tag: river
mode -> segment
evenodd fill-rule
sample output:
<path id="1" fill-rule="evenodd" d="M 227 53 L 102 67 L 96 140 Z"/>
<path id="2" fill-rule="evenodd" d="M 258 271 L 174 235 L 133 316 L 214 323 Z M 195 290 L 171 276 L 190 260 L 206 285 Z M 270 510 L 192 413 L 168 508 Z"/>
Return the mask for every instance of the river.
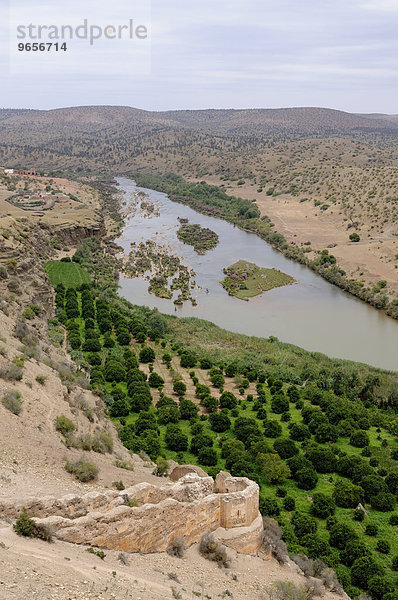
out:
<path id="1" fill-rule="evenodd" d="M 127 218 L 122 237 L 116 241 L 128 255 L 131 243 L 152 239 L 158 243 L 172 248 L 173 253 L 181 257 L 184 264 L 191 266 L 196 273 L 195 281 L 201 288 L 197 296 L 197 307 L 188 302 L 176 310 L 172 300 L 162 299 L 148 293 L 148 281 L 142 278 L 130 279 L 120 276 L 120 294 L 134 304 L 158 308 L 160 312 L 186 317 L 193 316 L 208 320 L 230 331 L 261 337 L 275 336 L 282 341 L 292 343 L 311 351 L 318 351 L 333 357 L 353 360 L 392 370 L 398 370 L 398 322 L 387 316 L 327 282 L 308 268 L 286 258 L 255 234 L 248 233 L 223 220 L 203 215 L 182 204 L 172 202 L 164 193 L 137 187 L 133 180 L 118 177 L 119 189 L 125 193 L 126 199 L 138 190 L 144 191 L 157 208 L 159 214 L 150 217 L 139 211 Z M 298 283 L 268 291 L 246 302 L 228 295 L 219 282 L 224 277 L 222 269 L 240 259 L 244 259 L 266 268 L 274 267 L 294 277 Z M 176 232 L 179 227 L 178 217 L 188 218 L 190 223 L 197 223 L 216 232 L 220 239 L 216 248 L 203 255 L 198 255 L 191 246 L 183 244 L 177 239 Z"/>

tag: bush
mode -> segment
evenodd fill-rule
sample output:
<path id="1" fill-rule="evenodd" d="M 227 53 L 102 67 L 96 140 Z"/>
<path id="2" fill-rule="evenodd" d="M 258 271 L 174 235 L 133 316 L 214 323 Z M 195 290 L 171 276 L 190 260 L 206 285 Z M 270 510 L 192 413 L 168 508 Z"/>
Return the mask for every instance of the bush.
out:
<path id="1" fill-rule="evenodd" d="M 369 446 L 369 438 L 365 431 L 359 430 L 353 432 L 350 438 L 350 444 L 355 447 L 362 448 Z"/>
<path id="2" fill-rule="evenodd" d="M 186 547 L 184 539 L 182 536 L 178 536 L 174 538 L 173 538 L 170 544 L 167 548 L 166 551 L 170 556 L 174 556 L 179 558 L 183 558 L 185 554 L 186 551 Z"/>
<path id="3" fill-rule="evenodd" d="M 183 398 L 181 398 L 178 409 L 179 407 L 180 418 L 183 420 L 188 420 L 188 421 L 197 417 L 198 409 L 196 404 L 190 400 Z"/>
<path id="4" fill-rule="evenodd" d="M 156 372 L 152 372 L 149 377 L 148 382 L 151 388 L 160 388 L 164 385 L 164 381 L 162 377 L 158 374 Z"/>
<path id="5" fill-rule="evenodd" d="M 298 512 L 294 512 L 291 519 L 292 524 L 296 535 L 299 540 L 308 534 L 314 534 L 317 530 L 317 523 L 315 519 L 310 516 L 303 513 Z"/>
<path id="6" fill-rule="evenodd" d="M 329 543 L 333 546 L 341 550 L 345 548 L 348 542 L 357 539 L 357 535 L 353 529 L 350 526 L 343 523 L 337 523 L 330 528 L 329 535 Z"/>
<path id="7" fill-rule="evenodd" d="M 268 517 L 263 517 L 263 525 L 262 544 L 267 552 L 271 552 L 273 557 L 281 564 L 283 564 L 288 560 L 288 555 L 286 543 L 281 539 L 282 531 L 275 520 Z"/>
<path id="8" fill-rule="evenodd" d="M 159 456 L 156 461 L 156 467 L 154 471 L 153 470 L 153 474 L 159 477 L 165 477 L 168 475 L 169 467 L 169 462 L 163 457 Z"/>
<path id="9" fill-rule="evenodd" d="M 390 543 L 386 540 L 378 540 L 376 546 L 376 551 L 377 551 L 383 554 L 389 554 L 391 547 L 390 548 Z"/>
<path id="10" fill-rule="evenodd" d="M 6 390 L 3 395 L 2 399 L 2 403 L 4 407 L 15 415 L 19 415 L 22 410 L 22 398 L 20 392 L 13 390 Z"/>
<path id="11" fill-rule="evenodd" d="M 378 532 L 378 526 L 374 524 L 367 524 L 365 528 L 365 535 L 367 535 L 373 537 L 377 536 Z"/>
<path id="12" fill-rule="evenodd" d="M 230 560 L 227 555 L 226 547 L 215 540 L 213 535 L 211 533 L 207 533 L 202 536 L 199 547 L 199 551 L 203 556 L 209 560 L 217 562 L 220 567 L 228 568 L 230 565 Z"/>
<path id="13" fill-rule="evenodd" d="M 348 481 L 341 480 L 336 483 L 333 494 L 335 500 L 337 505 L 338 506 L 346 508 L 355 508 L 359 503 L 363 501 L 363 489 L 359 486 L 355 485 Z"/>
<path id="14" fill-rule="evenodd" d="M 280 506 L 278 502 L 275 498 L 269 497 L 260 496 L 259 507 L 260 513 L 265 517 L 277 517 L 280 513 Z"/>
<path id="15" fill-rule="evenodd" d="M 316 516 L 320 518 L 325 519 L 329 516 L 334 514 L 336 508 L 336 504 L 333 497 L 327 495 L 323 493 L 314 493 L 313 496 L 313 502 L 311 506 L 311 513 Z"/>
<path id="16" fill-rule="evenodd" d="M 173 385 L 173 391 L 179 396 L 183 396 L 186 392 L 186 388 L 187 390 L 186 384 L 182 381 L 175 381 Z"/>
<path id="17" fill-rule="evenodd" d="M 355 560 L 352 566 L 351 570 L 352 584 L 364 589 L 368 589 L 368 584 L 372 577 L 377 576 L 381 576 L 383 572 L 381 566 L 370 556 L 366 556 Z"/>
<path id="18" fill-rule="evenodd" d="M 298 449 L 293 441 L 285 438 L 280 438 L 275 441 L 273 445 L 274 449 L 282 459 L 287 459 L 292 457 L 298 454 L 299 450 Z"/>
<path id="19" fill-rule="evenodd" d="M 376 575 L 369 579 L 368 584 L 368 590 L 371 596 L 372 600 L 386 600 L 386 595 L 394 592 L 394 585 L 390 582 L 384 577 L 380 575 Z"/>
<path id="20" fill-rule="evenodd" d="M 85 483 L 91 481 L 96 480 L 99 472 L 98 467 L 94 463 L 87 461 L 83 458 L 82 458 L 77 461 L 73 463 L 67 461 L 65 465 L 66 471 L 74 475 L 78 481 Z"/>
<path id="21" fill-rule="evenodd" d="M 220 406 L 221 408 L 232 409 L 236 407 L 238 403 L 236 397 L 231 392 L 225 391 L 220 396 Z"/>
<path id="22" fill-rule="evenodd" d="M 295 499 L 291 497 L 287 496 L 283 501 L 283 507 L 285 510 L 290 512 L 291 511 L 295 510 Z"/>
<path id="23" fill-rule="evenodd" d="M 369 556 L 371 553 L 364 543 L 357 540 L 349 540 L 344 549 L 340 553 L 340 558 L 344 565 L 351 567 L 355 560 L 364 556 Z"/>
<path id="24" fill-rule="evenodd" d="M 68 418 L 64 415 L 63 414 L 57 417 L 56 416 L 55 424 L 56 430 L 59 431 L 62 435 L 67 436 L 74 432 L 76 428 L 75 424 Z"/>
<path id="25" fill-rule="evenodd" d="M 392 560 L 392 564 L 391 566 L 392 570 L 397 571 L 398 571 L 398 555 L 395 555 Z"/>
<path id="26" fill-rule="evenodd" d="M 318 481 L 318 476 L 316 472 L 311 468 L 307 467 L 300 470 L 294 474 L 294 478 L 299 488 L 307 490 L 313 489 L 316 485 Z"/>
<path id="27" fill-rule="evenodd" d="M 149 363 L 154 361 L 155 359 L 155 354 L 154 350 L 150 347 L 148 346 L 144 346 L 141 350 L 139 354 L 139 358 L 140 362 L 145 363 Z"/>
<path id="28" fill-rule="evenodd" d="M 34 537 L 48 542 L 52 542 L 52 530 L 48 525 L 44 524 L 38 523 L 29 517 L 25 508 L 23 508 L 21 513 L 19 517 L 13 526 L 13 528 L 17 535 L 28 537 Z"/>
<path id="29" fill-rule="evenodd" d="M 9 364 L 4 366 L 0 368 L 0 378 L 11 381 L 20 381 L 23 376 L 23 369 L 19 366 L 13 363 L 9 363 Z"/>
<path id="30" fill-rule="evenodd" d="M 188 438 L 177 425 L 171 423 L 167 425 L 165 436 L 165 442 L 168 449 L 178 452 L 184 451 L 188 449 Z"/>
<path id="31" fill-rule="evenodd" d="M 205 447 L 200 450 L 198 454 L 198 459 L 199 463 L 204 465 L 207 466 L 214 466 L 217 464 L 218 460 L 217 452 L 212 448 L 207 448 Z"/>
<path id="32" fill-rule="evenodd" d="M 380 492 L 375 496 L 371 498 L 371 504 L 373 508 L 382 512 L 388 512 L 394 510 L 396 503 L 396 498 L 393 494 Z"/>

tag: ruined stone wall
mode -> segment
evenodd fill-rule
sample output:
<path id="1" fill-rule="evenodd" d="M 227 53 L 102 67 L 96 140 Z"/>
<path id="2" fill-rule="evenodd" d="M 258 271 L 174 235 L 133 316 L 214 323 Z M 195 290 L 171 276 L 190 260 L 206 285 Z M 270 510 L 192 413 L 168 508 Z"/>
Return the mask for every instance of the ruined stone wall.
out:
<path id="1" fill-rule="evenodd" d="M 51 526 L 56 538 L 72 543 L 93 545 L 98 547 L 123 551 L 148 553 L 165 551 L 175 536 L 183 537 L 187 546 L 199 541 L 205 532 L 216 532 L 218 539 L 241 552 L 252 552 L 258 549 L 261 542 L 262 520 L 258 510 L 259 489 L 256 483 L 246 478 L 232 478 L 228 473 L 220 472 L 214 481 L 211 477 L 188 473 L 175 482 L 159 487 L 146 483 L 141 483 L 120 492 L 90 493 L 83 496 L 68 495 L 60 499 L 50 498 L 23 503 L 31 516 L 45 518 L 41 520 Z M 17 516 L 23 507 L 2 504 L 0 508 L 0 516 Z"/>

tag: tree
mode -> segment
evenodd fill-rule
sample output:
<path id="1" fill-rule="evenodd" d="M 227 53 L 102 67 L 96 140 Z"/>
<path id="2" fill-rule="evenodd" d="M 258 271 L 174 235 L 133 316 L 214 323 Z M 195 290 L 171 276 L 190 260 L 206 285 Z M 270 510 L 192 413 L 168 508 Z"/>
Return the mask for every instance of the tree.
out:
<path id="1" fill-rule="evenodd" d="M 345 547 L 340 553 L 340 558 L 344 565 L 351 567 L 355 560 L 364 556 L 370 556 L 371 554 L 370 550 L 366 546 L 365 544 L 356 539 L 347 542 Z"/>
<path id="2" fill-rule="evenodd" d="M 313 489 L 316 485 L 318 481 L 318 477 L 316 472 L 311 468 L 305 467 L 295 473 L 294 478 L 299 488 L 307 490 Z"/>
<path id="3" fill-rule="evenodd" d="M 126 345 L 130 344 L 131 338 L 130 339 L 130 334 L 127 328 L 119 328 L 117 332 L 117 340 L 120 345 Z"/>
<path id="4" fill-rule="evenodd" d="M 191 443 L 190 450 L 193 454 L 198 455 L 201 449 L 206 447 L 207 448 L 213 448 L 213 438 L 209 435 L 202 433 L 192 437 Z"/>
<path id="5" fill-rule="evenodd" d="M 109 359 L 105 365 L 105 377 L 106 381 L 110 382 L 114 381 L 119 382 L 126 380 L 126 375 L 125 370 L 122 364 L 118 361 L 114 359 Z"/>
<path id="6" fill-rule="evenodd" d="M 383 572 L 382 568 L 375 560 L 372 556 L 365 556 L 355 560 L 351 568 L 352 584 L 367 590 L 369 582 L 373 577 L 378 576 L 382 576 Z"/>
<path id="7" fill-rule="evenodd" d="M 182 381 L 178 380 L 180 381 L 175 381 L 173 385 L 173 391 L 179 396 L 183 396 L 186 392 L 186 388 L 187 390 L 186 384 Z"/>
<path id="8" fill-rule="evenodd" d="M 157 412 L 159 422 L 163 424 L 174 423 L 178 423 L 180 418 L 180 414 L 176 403 L 173 405 L 165 405 L 160 407 Z"/>
<path id="9" fill-rule="evenodd" d="M 149 346 L 145 346 L 140 350 L 139 357 L 140 362 L 145 363 L 149 363 L 154 361 L 155 359 L 155 353 L 153 349 Z"/>
<path id="10" fill-rule="evenodd" d="M 223 384 L 224 386 L 225 380 L 223 375 L 221 372 L 217 372 L 210 376 L 210 380 L 211 380 L 213 386 L 217 388 L 222 388 Z"/>
<path id="11" fill-rule="evenodd" d="M 369 446 L 369 438 L 366 432 L 362 430 L 355 430 L 351 435 L 350 440 L 350 444 L 355 447 L 362 448 L 368 446 Z"/>
<path id="12" fill-rule="evenodd" d="M 357 233 L 353 232 L 355 233 L 350 234 L 349 239 L 353 242 L 358 242 L 360 241 L 360 237 Z"/>
<path id="13" fill-rule="evenodd" d="M 289 411 L 289 401 L 283 393 L 279 393 L 273 397 L 271 401 L 271 408 L 272 412 L 279 414 L 281 414 L 287 411 Z"/>
<path id="14" fill-rule="evenodd" d="M 365 477 L 360 480 L 360 485 L 363 489 L 365 498 L 368 501 L 375 496 L 380 492 L 387 492 L 388 490 L 387 486 L 383 478 L 378 475 L 374 474 L 375 475 L 369 475 Z"/>
<path id="15" fill-rule="evenodd" d="M 280 436 L 282 432 L 282 427 L 278 421 L 274 420 L 269 420 L 264 423 L 264 433 L 266 437 L 272 438 L 276 438 Z"/>
<path id="16" fill-rule="evenodd" d="M 329 423 L 321 423 L 317 429 L 315 433 L 315 440 L 319 443 L 333 442 L 333 443 L 337 441 L 338 437 L 338 433 L 337 428 Z"/>
<path id="17" fill-rule="evenodd" d="M 273 445 L 274 449 L 282 459 L 287 459 L 298 454 L 299 450 L 298 449 L 293 441 L 285 438 L 278 438 Z"/>
<path id="18" fill-rule="evenodd" d="M 197 359 L 196 355 L 190 352 L 184 352 L 181 356 L 180 363 L 181 367 L 186 368 L 192 368 L 196 367 Z"/>
<path id="19" fill-rule="evenodd" d="M 232 393 L 228 391 L 224 391 L 220 396 L 220 404 L 221 408 L 223 408 L 232 409 L 236 407 L 238 403 L 236 397 Z"/>
<path id="20" fill-rule="evenodd" d="M 280 483 L 290 476 L 290 471 L 287 465 L 282 461 L 280 457 L 276 454 L 271 453 L 265 454 L 259 453 L 256 458 L 256 461 L 260 469 L 261 473 L 264 477 L 267 483 L 274 484 Z"/>
<path id="21" fill-rule="evenodd" d="M 188 447 L 188 438 L 177 425 L 173 424 L 168 424 L 166 429 L 165 438 L 165 442 L 168 449 L 173 451 L 178 452 L 186 451 Z"/>
<path id="22" fill-rule="evenodd" d="M 300 442 L 310 438 L 311 434 L 308 428 L 308 426 L 303 423 L 291 423 L 288 427 L 290 433 L 290 437 L 294 440 Z"/>
<path id="23" fill-rule="evenodd" d="M 336 506 L 334 498 L 326 494 L 318 492 L 318 493 L 313 494 L 312 498 L 313 500 L 311 507 L 311 513 L 316 516 L 322 519 L 325 519 L 329 516 L 335 513 Z"/>
<path id="24" fill-rule="evenodd" d="M 372 600 L 386 600 L 386 595 L 394 592 L 394 585 L 384 577 L 380 575 L 375 575 L 368 580 L 368 590 L 371 596 Z"/>
<path id="25" fill-rule="evenodd" d="M 179 406 L 180 418 L 183 420 L 190 420 L 196 417 L 198 413 L 198 408 L 195 403 L 188 399 L 184 398 L 180 400 Z"/>
<path id="26" fill-rule="evenodd" d="M 231 421 L 227 414 L 221 412 L 219 413 L 214 413 L 210 414 L 209 419 L 210 425 L 213 431 L 220 433 L 227 431 L 231 426 Z"/>
<path id="27" fill-rule="evenodd" d="M 337 461 L 336 456 L 331 448 L 318 446 L 312 446 L 306 449 L 305 456 L 310 462 L 316 471 L 320 473 L 330 473 L 336 471 Z"/>
<path id="28" fill-rule="evenodd" d="M 329 535 L 329 544 L 341 550 L 345 548 L 348 542 L 357 539 L 357 535 L 351 526 L 338 522 L 330 528 Z"/>
<path id="29" fill-rule="evenodd" d="M 345 481 L 341 480 L 336 483 L 333 494 L 335 500 L 337 505 L 338 506 L 346 508 L 355 508 L 359 503 L 363 501 L 363 489 L 359 486 L 355 485 L 349 481 Z"/>
<path id="30" fill-rule="evenodd" d="M 310 534 L 314 534 L 317 530 L 317 524 L 316 520 L 312 517 L 306 514 L 295 511 L 292 515 L 291 519 L 291 523 L 294 529 L 294 531 L 298 539 L 300 540 L 306 535 Z"/>
<path id="31" fill-rule="evenodd" d="M 209 413 L 216 411 L 219 405 L 218 399 L 213 396 L 208 395 L 210 396 L 205 396 L 201 401 L 201 403 L 206 409 Z"/>
<path id="32" fill-rule="evenodd" d="M 130 410 L 126 398 L 120 398 L 122 399 L 118 399 L 113 402 L 110 408 L 110 413 L 112 417 L 123 417 L 128 415 Z"/>
<path id="33" fill-rule="evenodd" d="M 97 352 L 101 351 L 101 344 L 99 340 L 97 339 L 86 339 L 83 345 L 82 350 L 88 352 Z"/>
<path id="34" fill-rule="evenodd" d="M 164 385 L 164 381 L 162 377 L 158 374 L 156 372 L 152 372 L 149 376 L 148 382 L 151 388 L 160 388 Z"/>
<path id="35" fill-rule="evenodd" d="M 206 466 L 214 466 L 218 463 L 218 458 L 216 450 L 213 449 L 215 448 L 204 447 L 199 451 L 198 456 L 198 462 Z"/>
<path id="36" fill-rule="evenodd" d="M 396 498 L 392 493 L 379 492 L 378 494 L 372 497 L 370 501 L 373 508 L 382 512 L 388 512 L 394 510 L 396 503 Z"/>

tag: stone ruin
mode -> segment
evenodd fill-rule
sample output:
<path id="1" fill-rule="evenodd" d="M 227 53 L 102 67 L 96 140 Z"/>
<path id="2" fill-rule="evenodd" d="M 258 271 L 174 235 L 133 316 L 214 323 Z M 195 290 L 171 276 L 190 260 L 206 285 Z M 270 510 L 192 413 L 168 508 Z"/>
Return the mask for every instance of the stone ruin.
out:
<path id="1" fill-rule="evenodd" d="M 239 552 L 249 554 L 260 549 L 263 526 L 259 508 L 259 488 L 256 483 L 244 477 L 233 477 L 225 472 L 220 472 L 215 479 L 192 471 L 185 474 L 182 468 L 182 476 L 175 482 L 169 482 L 161 488 L 148 483 L 140 483 L 121 491 L 92 492 L 81 496 L 67 495 L 60 499 L 48 498 L 25 503 L 28 514 L 51 526 L 55 538 L 72 543 L 89 545 L 111 550 L 147 553 L 164 552 L 175 537 L 182 536 L 187 547 L 199 541 L 205 533 L 212 532 L 217 540 Z M 0 517 L 17 517 L 23 506 L 0 504 Z"/>

